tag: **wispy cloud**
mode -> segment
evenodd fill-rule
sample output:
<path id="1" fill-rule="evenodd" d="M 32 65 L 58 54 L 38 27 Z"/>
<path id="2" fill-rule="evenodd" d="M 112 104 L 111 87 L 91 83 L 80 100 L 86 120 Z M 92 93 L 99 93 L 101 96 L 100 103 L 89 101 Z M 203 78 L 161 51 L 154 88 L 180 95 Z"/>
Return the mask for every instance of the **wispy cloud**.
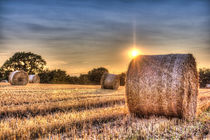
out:
<path id="1" fill-rule="evenodd" d="M 128 60 L 122 57 L 121 52 L 132 45 L 133 29 L 133 22 L 136 21 L 136 30 L 137 44 L 148 53 L 170 53 L 191 51 L 195 53 L 198 47 L 201 52 L 197 57 L 201 62 L 204 58 L 201 55 L 210 57 L 209 54 L 210 35 L 209 24 L 210 18 L 208 13 L 209 9 L 209 4 L 208 0 L 194 0 L 190 1 L 186 0 L 179 0 L 175 1 L 171 0 L 128 0 L 106 1 L 91 0 L 83 1 L 78 0 L 68 1 L 69 0 L 56 1 L 48 0 L 44 1 L 40 0 L 32 1 L 25 0 L 21 1 L 15 0 L 7 0 L 0 4 L 4 11 L 0 13 L 0 51 L 11 50 L 31 50 L 39 52 L 45 55 L 53 66 L 53 62 L 61 62 L 65 61 L 65 63 L 58 63 L 61 67 L 65 66 L 65 69 L 74 68 L 73 66 L 77 66 L 74 71 L 80 66 L 88 68 L 100 65 L 113 65 L 112 69 L 117 69 L 121 66 L 126 67 L 123 61 Z M 210 65 L 206 63 L 202 65 Z M 119 64 L 118 67 L 114 65 Z"/>

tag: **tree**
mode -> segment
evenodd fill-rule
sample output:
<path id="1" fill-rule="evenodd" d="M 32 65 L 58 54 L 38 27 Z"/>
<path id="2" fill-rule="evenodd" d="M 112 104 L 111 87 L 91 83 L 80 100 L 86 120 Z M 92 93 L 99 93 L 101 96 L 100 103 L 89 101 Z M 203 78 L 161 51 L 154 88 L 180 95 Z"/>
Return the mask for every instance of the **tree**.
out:
<path id="1" fill-rule="evenodd" d="M 1 72 L 4 78 L 7 79 L 8 79 L 9 72 L 17 70 L 23 70 L 29 74 L 37 74 L 43 71 L 45 66 L 46 66 L 46 61 L 39 55 L 29 52 L 17 52 L 11 57 L 7 60 L 6 61 L 1 68 Z"/>
<path id="2" fill-rule="evenodd" d="M 53 70 L 51 71 L 47 70 L 39 74 L 40 78 L 40 83 L 47 83 L 56 84 L 60 84 L 69 83 L 70 81 L 70 76 L 65 73 L 67 72 L 59 69 L 57 70 Z"/>
<path id="3" fill-rule="evenodd" d="M 126 74 L 125 73 L 121 73 L 120 76 L 120 85 L 123 86 L 125 85 Z"/>
<path id="4" fill-rule="evenodd" d="M 100 84 L 100 81 L 102 76 L 105 72 L 109 72 L 108 71 L 107 69 L 103 67 L 98 67 L 100 68 L 95 68 L 88 72 L 88 79 L 94 84 Z"/>
<path id="5" fill-rule="evenodd" d="M 80 82 L 80 81 L 79 77 L 75 76 L 68 76 L 68 83 L 71 84 L 79 84 Z"/>
<path id="6" fill-rule="evenodd" d="M 47 69 L 48 70 L 45 70 L 42 72 L 38 74 L 40 78 L 40 83 L 50 83 L 50 82 L 52 79 L 51 71 Z"/>
<path id="7" fill-rule="evenodd" d="M 202 88 L 206 86 L 206 84 L 210 84 L 210 69 L 204 68 L 200 69 L 199 70 L 199 79 L 200 87 Z"/>
<path id="8" fill-rule="evenodd" d="M 79 84 L 85 84 L 86 85 L 91 83 L 91 80 L 90 82 L 88 74 L 80 74 L 79 79 Z"/>
<path id="9" fill-rule="evenodd" d="M 0 81 L 2 81 L 4 77 L 3 78 L 3 73 L 1 69 L 0 70 Z"/>

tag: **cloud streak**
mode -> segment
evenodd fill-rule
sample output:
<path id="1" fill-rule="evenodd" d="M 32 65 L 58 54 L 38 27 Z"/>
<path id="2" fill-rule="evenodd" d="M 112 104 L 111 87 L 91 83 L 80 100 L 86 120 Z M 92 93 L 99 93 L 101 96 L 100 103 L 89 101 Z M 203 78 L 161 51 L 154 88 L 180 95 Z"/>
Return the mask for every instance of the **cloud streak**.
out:
<path id="1" fill-rule="evenodd" d="M 118 63 L 125 67 L 123 61 L 127 63 L 128 59 L 122 57 L 121 52 L 132 46 L 133 25 L 134 19 L 136 22 L 136 27 L 137 45 L 148 53 L 154 54 L 157 53 L 168 53 L 184 52 L 187 50 L 194 52 L 196 47 L 204 51 L 196 57 L 201 61 L 199 55 L 206 55 L 207 51 L 209 52 L 209 23 L 208 6 L 209 2 L 205 0 L 201 1 L 195 0 L 190 1 L 184 0 L 180 1 L 164 0 L 143 0 L 139 1 L 135 0 L 129 1 L 125 0 L 111 1 L 100 1 L 96 0 L 78 1 L 70 1 L 64 0 L 55 2 L 50 0 L 43 1 L 39 0 L 35 1 L 8 1 L 4 1 L 1 5 L 5 11 L 0 13 L 0 18 L 3 18 L 0 23 L 1 32 L 0 33 L 0 40 L 1 50 L 7 51 L 12 49 L 15 50 L 37 50 L 51 59 L 49 61 L 57 60 L 59 62 L 67 61 L 64 63 L 60 64 L 61 68 L 64 64 L 66 69 L 69 69 L 68 65 L 77 66 L 80 62 L 82 67 L 92 67 L 98 65 L 114 65 Z M 113 66 L 113 71 L 117 71 L 120 68 Z M 22 47 L 13 48 L 17 44 Z M 1 45 L 2 42 L 7 44 Z M 210 65 L 206 63 L 202 65 Z M 31 47 L 36 46 L 36 49 Z"/>

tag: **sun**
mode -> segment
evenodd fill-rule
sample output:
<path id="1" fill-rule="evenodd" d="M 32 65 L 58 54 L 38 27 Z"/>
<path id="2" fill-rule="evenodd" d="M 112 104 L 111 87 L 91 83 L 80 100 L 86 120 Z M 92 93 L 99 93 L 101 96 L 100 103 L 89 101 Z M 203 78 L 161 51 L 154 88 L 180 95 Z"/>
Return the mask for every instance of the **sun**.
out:
<path id="1" fill-rule="evenodd" d="M 133 49 L 129 52 L 129 56 L 132 58 L 134 58 L 139 55 L 140 55 L 140 51 L 137 49 L 135 48 Z"/>
<path id="2" fill-rule="evenodd" d="M 139 51 L 137 50 L 132 50 L 132 57 L 137 57 L 135 56 L 139 55 Z"/>

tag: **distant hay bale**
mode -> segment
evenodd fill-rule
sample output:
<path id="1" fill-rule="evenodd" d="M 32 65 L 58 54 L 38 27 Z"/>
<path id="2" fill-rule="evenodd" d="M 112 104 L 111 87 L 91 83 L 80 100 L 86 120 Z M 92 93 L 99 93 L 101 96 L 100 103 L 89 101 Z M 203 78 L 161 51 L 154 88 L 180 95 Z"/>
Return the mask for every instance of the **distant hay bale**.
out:
<path id="1" fill-rule="evenodd" d="M 9 76 L 9 83 L 12 85 L 26 85 L 28 83 L 29 79 L 28 78 L 28 74 L 25 72 L 21 70 L 19 71 L 18 69 L 17 71 L 11 72 Z"/>
<path id="2" fill-rule="evenodd" d="M 196 63 L 194 58 L 192 54 L 171 54 L 167 55 L 145 55 L 139 56 L 131 61 L 127 72 L 126 87 L 126 101 L 130 112 L 135 114 L 144 116 L 153 115 L 163 115 L 167 116 L 183 118 L 187 120 L 194 120 L 196 113 L 197 102 L 198 86 L 198 75 L 196 67 Z"/>
<path id="3" fill-rule="evenodd" d="M 8 80 L 2 80 L 1 83 L 8 83 Z"/>
<path id="4" fill-rule="evenodd" d="M 210 84 L 206 84 L 206 88 L 210 88 Z"/>
<path id="5" fill-rule="evenodd" d="M 29 75 L 29 83 L 40 83 L 40 77 L 37 75 Z"/>
<path id="6" fill-rule="evenodd" d="M 101 79 L 101 88 L 104 89 L 112 89 L 117 90 L 119 88 L 120 84 L 120 79 L 119 75 L 112 74 L 106 73 L 104 73 Z"/>

